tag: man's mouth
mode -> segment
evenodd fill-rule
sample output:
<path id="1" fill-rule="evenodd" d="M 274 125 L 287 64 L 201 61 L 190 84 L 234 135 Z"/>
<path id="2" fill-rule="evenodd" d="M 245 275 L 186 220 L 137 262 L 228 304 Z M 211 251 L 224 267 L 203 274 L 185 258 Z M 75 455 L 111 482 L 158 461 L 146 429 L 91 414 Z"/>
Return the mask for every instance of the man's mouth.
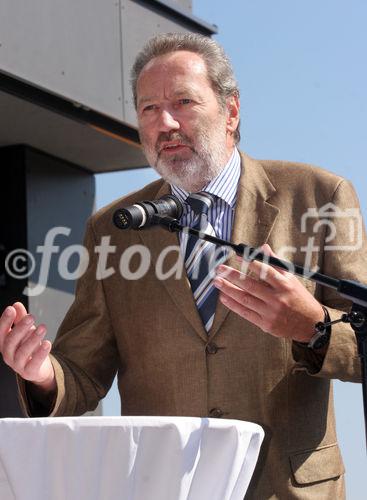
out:
<path id="1" fill-rule="evenodd" d="M 169 143 L 164 143 L 160 145 L 159 150 L 160 153 L 165 152 L 177 152 L 187 148 L 189 148 L 189 146 L 185 144 L 177 142 L 173 142 Z"/>

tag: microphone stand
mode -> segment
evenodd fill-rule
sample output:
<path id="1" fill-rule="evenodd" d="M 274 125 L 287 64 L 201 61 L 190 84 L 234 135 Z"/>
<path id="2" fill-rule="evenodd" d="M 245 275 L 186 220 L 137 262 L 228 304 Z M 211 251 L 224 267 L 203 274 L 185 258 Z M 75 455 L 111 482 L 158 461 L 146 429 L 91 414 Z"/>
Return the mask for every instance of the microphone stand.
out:
<path id="1" fill-rule="evenodd" d="M 341 318 L 330 322 L 318 323 L 315 328 L 321 335 L 325 332 L 327 327 L 339 322 L 349 323 L 355 332 L 357 343 L 358 352 L 361 362 L 362 386 L 364 414 L 366 445 L 367 448 L 367 286 L 356 281 L 350 280 L 337 279 L 278 258 L 266 255 L 255 248 L 242 243 L 236 244 L 230 242 L 205 233 L 195 229 L 181 225 L 176 219 L 166 216 L 154 215 L 152 222 L 162 227 L 171 232 L 184 232 L 198 237 L 199 238 L 217 245 L 231 248 L 236 254 L 249 261 L 257 260 L 262 261 L 266 260 L 269 265 L 285 270 L 293 274 L 300 275 L 323 286 L 336 290 L 340 296 L 352 301 L 352 306 L 350 312 L 342 314 Z"/>

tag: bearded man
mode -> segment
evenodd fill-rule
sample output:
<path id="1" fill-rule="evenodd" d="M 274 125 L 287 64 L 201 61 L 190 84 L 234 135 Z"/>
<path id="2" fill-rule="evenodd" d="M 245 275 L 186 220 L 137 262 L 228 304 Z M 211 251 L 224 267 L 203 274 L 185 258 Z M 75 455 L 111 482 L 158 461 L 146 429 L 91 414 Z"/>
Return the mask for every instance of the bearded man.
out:
<path id="1" fill-rule="evenodd" d="M 241 262 L 233 257 L 218 267 L 216 279 L 207 281 L 207 289 L 214 310 L 205 322 L 187 265 L 188 238 L 169 233 L 158 227 L 122 232 L 111 224 L 116 208 L 174 193 L 185 205 L 181 223 L 194 226 L 197 215 L 186 201 L 190 193 L 208 192 L 213 204 L 207 209 L 206 220 L 218 237 L 262 248 L 268 255 L 291 250 L 292 261 L 303 264 L 311 235 L 313 251 L 307 253 L 308 265 L 337 278 L 367 280 L 365 233 L 358 247 L 346 250 L 347 223 L 342 218 L 334 220 L 333 251 L 327 251 L 325 231 L 302 230 L 301 222 L 310 209 L 333 205 L 339 210 L 358 209 L 358 201 L 349 181 L 309 165 L 272 161 L 257 161 L 239 152 L 239 91 L 229 60 L 217 42 L 195 34 L 165 34 L 151 39 L 138 56 L 132 70 L 132 84 L 141 141 L 149 163 L 163 178 L 101 210 L 88 221 L 85 243 L 90 255 L 89 269 L 78 282 L 75 301 L 61 326 L 53 347 L 44 339 L 45 325 L 36 326 L 34 318 L 18 303 L 5 309 L 0 321 L 0 346 L 5 362 L 17 372 L 24 409 L 28 415 L 79 415 L 94 408 L 107 393 L 117 371 L 123 415 L 179 415 L 241 419 L 256 422 L 265 429 L 265 441 L 246 499 L 297 499 L 344 498 L 343 466 L 336 439 L 331 378 L 360 382 L 359 364 L 353 330 L 346 324 L 335 325 L 326 333 L 324 346 L 309 348 L 316 322 L 338 318 L 350 305 L 334 292 L 259 262 L 251 262 L 248 273 L 241 272 Z M 145 275 L 130 281 L 117 272 L 102 280 L 98 278 L 98 259 L 94 249 L 106 235 L 117 249 L 108 258 L 109 267 L 118 271 L 125 250 L 145 248 L 150 261 Z M 187 269 L 180 278 L 170 271 L 176 267 L 178 254 Z M 129 262 L 133 270 L 139 267 L 139 254 Z M 156 277 L 159 261 L 164 278 Z"/>

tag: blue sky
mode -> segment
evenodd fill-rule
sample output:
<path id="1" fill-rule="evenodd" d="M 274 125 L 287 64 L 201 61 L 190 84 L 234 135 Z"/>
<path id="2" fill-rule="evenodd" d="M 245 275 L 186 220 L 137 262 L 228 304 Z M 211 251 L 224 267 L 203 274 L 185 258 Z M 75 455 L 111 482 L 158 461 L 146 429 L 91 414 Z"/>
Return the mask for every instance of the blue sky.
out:
<path id="1" fill-rule="evenodd" d="M 193 0 L 193 13 L 204 20 L 219 25 L 219 34 L 215 38 L 221 43 L 232 60 L 241 90 L 241 148 L 253 157 L 299 161 L 316 164 L 345 177 L 352 181 L 359 195 L 365 220 L 367 212 L 366 160 L 364 156 L 367 145 L 367 68 L 366 60 L 367 44 L 367 2 L 363 0 L 276 0 Z M 353 500 L 365 500 L 364 476 L 367 469 L 361 389 L 360 385 L 336 382 L 335 389 L 338 434 L 347 470 L 347 498 Z M 97 203 L 98 207 L 156 178 L 156 174 L 149 169 L 97 176 Z M 119 405 L 115 391 L 106 399 L 105 410 L 107 414 L 119 414 Z"/>

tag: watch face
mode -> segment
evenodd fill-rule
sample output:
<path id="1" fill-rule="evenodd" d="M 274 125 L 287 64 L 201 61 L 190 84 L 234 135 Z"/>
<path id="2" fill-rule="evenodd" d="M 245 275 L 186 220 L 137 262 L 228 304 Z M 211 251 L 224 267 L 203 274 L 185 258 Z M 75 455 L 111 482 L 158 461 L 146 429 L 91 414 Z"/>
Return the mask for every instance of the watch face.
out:
<path id="1" fill-rule="evenodd" d="M 323 334 L 318 338 L 316 339 L 312 346 L 312 349 L 319 349 L 325 346 L 329 341 L 330 337 L 330 333 L 327 333 L 327 332 Z"/>

